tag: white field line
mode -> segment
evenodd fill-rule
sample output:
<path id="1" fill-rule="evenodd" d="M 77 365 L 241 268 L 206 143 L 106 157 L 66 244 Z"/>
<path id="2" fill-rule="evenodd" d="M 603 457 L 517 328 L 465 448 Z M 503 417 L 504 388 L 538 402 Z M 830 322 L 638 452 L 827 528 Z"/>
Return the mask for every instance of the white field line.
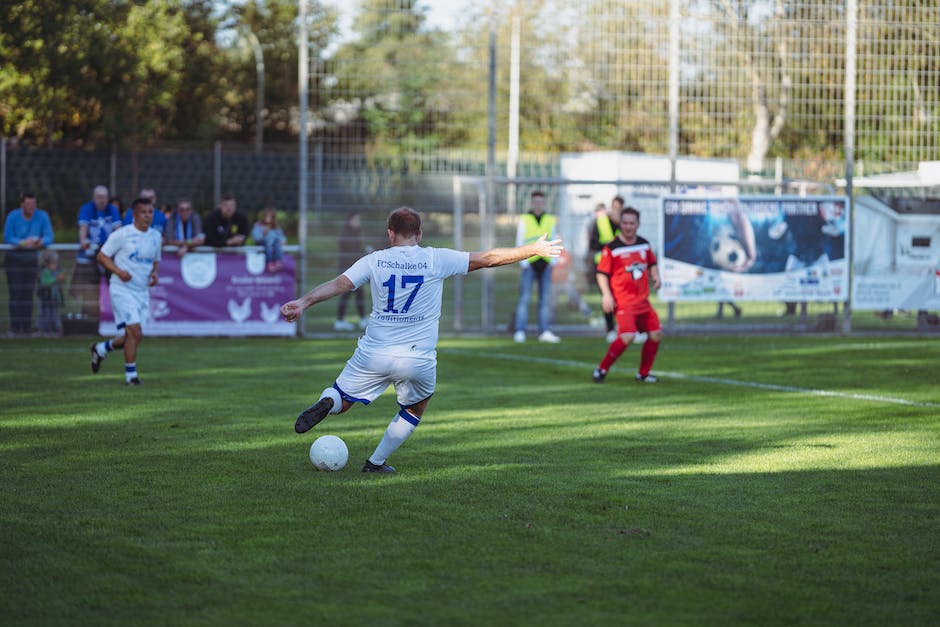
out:
<path id="1" fill-rule="evenodd" d="M 726 385 L 819 396 L 837 397 L 855 400 L 919 407 L 931 407 L 940 408 L 940 403 L 912 401 L 905 399 L 874 395 L 815 389 L 704 376 L 656 370 L 654 374 L 659 377 L 681 379 Z M 448 349 L 438 349 L 441 354 L 463 355 L 489 359 L 496 359 L 574 368 L 584 371 L 591 371 L 597 364 L 532 356 L 490 352 L 480 352 L 461 349 Z"/>

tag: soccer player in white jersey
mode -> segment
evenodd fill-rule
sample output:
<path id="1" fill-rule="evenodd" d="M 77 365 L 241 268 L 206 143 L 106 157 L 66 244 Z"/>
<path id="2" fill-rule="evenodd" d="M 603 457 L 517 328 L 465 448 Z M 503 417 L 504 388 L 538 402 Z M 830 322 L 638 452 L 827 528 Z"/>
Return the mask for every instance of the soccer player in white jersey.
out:
<path id="1" fill-rule="evenodd" d="M 113 311 L 119 334 L 110 340 L 96 343 L 91 345 L 91 367 L 93 372 L 97 373 L 103 360 L 113 350 L 123 348 L 125 363 L 125 381 L 127 385 L 141 385 L 136 366 L 137 349 L 143 337 L 142 324 L 149 316 L 149 288 L 158 283 L 158 268 L 161 257 L 162 234 L 151 227 L 155 210 L 149 199 L 138 198 L 132 204 L 133 224 L 117 230 L 109 237 L 97 255 L 97 261 L 111 273 L 109 288 Z"/>
<path id="2" fill-rule="evenodd" d="M 362 467 L 363 472 L 391 473 L 396 470 L 385 462 L 415 430 L 436 387 L 436 350 L 444 278 L 480 269 L 515 263 L 532 256 L 557 257 L 562 253 L 561 239 L 549 240 L 544 235 L 534 242 L 514 248 L 498 248 L 483 252 L 468 252 L 420 246 L 422 236 L 420 215 L 411 208 L 403 207 L 391 212 L 386 223 L 390 247 L 366 255 L 333 280 L 320 284 L 305 295 L 281 305 L 281 314 L 289 321 L 296 321 L 308 307 L 370 283 L 373 305 L 365 335 L 359 340 L 357 348 L 332 386 L 325 389 L 316 403 L 302 412 L 296 420 L 295 431 L 305 433 L 329 414 L 345 413 L 356 401 L 368 405 L 391 385 L 395 386 L 400 411 L 394 416 L 377 447 Z"/>

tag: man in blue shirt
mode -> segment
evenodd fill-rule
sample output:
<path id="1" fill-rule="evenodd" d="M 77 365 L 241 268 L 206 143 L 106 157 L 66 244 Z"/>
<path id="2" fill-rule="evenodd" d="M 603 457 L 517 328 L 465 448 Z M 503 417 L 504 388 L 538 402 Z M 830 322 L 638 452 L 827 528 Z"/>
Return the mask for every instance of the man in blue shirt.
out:
<path id="1" fill-rule="evenodd" d="M 76 264 L 72 278 L 71 291 L 73 296 L 80 300 L 84 316 L 96 319 L 99 314 L 99 283 L 103 270 L 99 265 L 96 258 L 98 251 L 113 231 L 122 225 L 120 212 L 115 206 L 109 203 L 109 189 L 100 184 L 93 189 L 93 199 L 80 207 L 78 217 L 78 236 L 80 249 L 76 258 Z"/>
<path id="2" fill-rule="evenodd" d="M 50 218 L 46 212 L 37 208 L 37 202 L 34 194 L 28 192 L 21 194 L 21 207 L 9 213 L 4 226 L 4 243 L 15 247 L 15 250 L 5 252 L 4 264 L 6 268 L 9 298 L 10 332 L 14 334 L 29 334 L 32 327 L 34 291 L 38 270 L 38 258 L 40 249 L 52 244 L 54 238 Z"/>
<path id="3" fill-rule="evenodd" d="M 166 217 L 160 209 L 157 200 L 155 190 L 151 187 L 145 187 L 140 190 L 139 198 L 150 200 L 154 210 L 153 220 L 150 226 L 159 232 L 162 236 L 165 231 L 167 223 Z M 133 207 L 127 209 L 122 220 L 124 225 L 130 225 L 134 223 Z"/>

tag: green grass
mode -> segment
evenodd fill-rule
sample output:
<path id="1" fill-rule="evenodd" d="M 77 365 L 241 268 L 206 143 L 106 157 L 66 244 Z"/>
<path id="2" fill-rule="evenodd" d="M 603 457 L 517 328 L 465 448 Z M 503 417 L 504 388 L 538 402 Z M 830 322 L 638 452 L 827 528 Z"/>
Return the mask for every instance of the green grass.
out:
<path id="1" fill-rule="evenodd" d="M 506 338 L 442 340 L 437 392 L 415 435 L 390 460 L 400 473 L 386 477 L 359 473 L 397 407 L 390 391 L 370 406 L 332 417 L 304 437 L 293 434 L 293 419 L 340 371 L 354 341 L 144 339 L 138 361 L 144 387 L 125 388 L 117 354 L 93 377 L 87 366 L 87 343 L 77 340 L 3 342 L 0 430 L 0 623 L 7 625 L 608 625 L 936 625 L 940 619 L 940 399 L 937 374 L 940 340 L 919 338 L 682 337 L 664 342 L 656 370 L 664 375 L 657 386 L 632 382 L 639 350 L 628 350 L 603 386 L 590 383 L 590 371 L 606 347 L 597 339 L 565 339 L 561 345 L 514 344 Z M 339 434 L 351 448 L 350 464 L 339 473 L 317 473 L 306 457 L 315 435 Z"/>

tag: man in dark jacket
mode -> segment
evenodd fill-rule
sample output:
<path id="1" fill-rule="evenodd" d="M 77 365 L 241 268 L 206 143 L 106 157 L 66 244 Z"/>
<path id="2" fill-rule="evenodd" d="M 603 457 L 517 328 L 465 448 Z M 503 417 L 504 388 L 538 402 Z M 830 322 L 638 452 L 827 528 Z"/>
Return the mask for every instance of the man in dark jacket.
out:
<path id="1" fill-rule="evenodd" d="M 227 193 L 222 198 L 218 208 L 209 215 L 205 221 L 203 229 L 206 237 L 205 245 L 217 247 L 242 246 L 249 234 L 250 228 L 247 216 L 237 212 L 235 197 Z"/>

